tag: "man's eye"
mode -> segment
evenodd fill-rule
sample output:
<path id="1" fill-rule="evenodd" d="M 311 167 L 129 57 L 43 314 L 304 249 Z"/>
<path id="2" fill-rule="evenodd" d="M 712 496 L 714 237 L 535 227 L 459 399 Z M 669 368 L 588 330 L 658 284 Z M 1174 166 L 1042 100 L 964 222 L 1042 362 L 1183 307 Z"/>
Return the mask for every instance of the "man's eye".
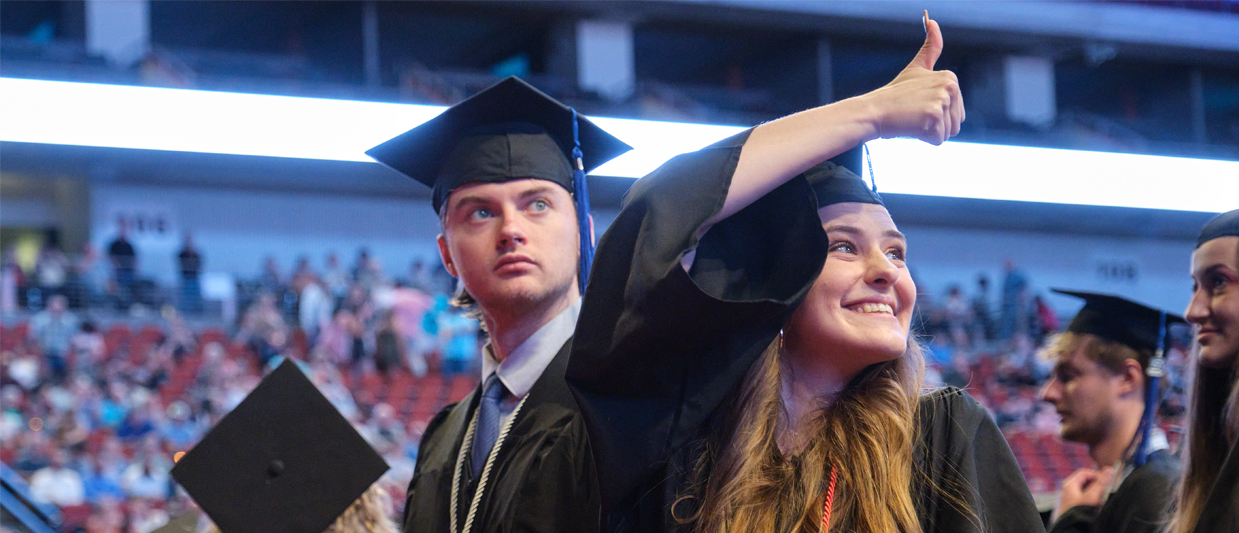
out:
<path id="1" fill-rule="evenodd" d="M 544 211 L 549 209 L 549 204 L 542 200 L 536 200 L 530 204 L 530 208 L 534 211 Z"/>
<path id="2" fill-rule="evenodd" d="M 484 208 L 480 208 L 475 210 L 470 213 L 470 220 L 482 220 L 490 218 L 493 216 L 489 209 Z"/>

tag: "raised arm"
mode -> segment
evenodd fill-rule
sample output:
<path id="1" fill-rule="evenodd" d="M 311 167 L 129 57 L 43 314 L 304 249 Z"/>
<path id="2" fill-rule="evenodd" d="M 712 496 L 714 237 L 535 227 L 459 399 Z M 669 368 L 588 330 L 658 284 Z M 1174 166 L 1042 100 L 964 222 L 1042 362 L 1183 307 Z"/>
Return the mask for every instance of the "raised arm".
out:
<path id="1" fill-rule="evenodd" d="M 870 93 L 797 113 L 756 127 L 743 148 L 722 210 L 707 223 L 707 227 L 734 214 L 807 169 L 858 145 L 876 138 L 914 137 L 937 146 L 958 133 L 965 116 L 964 106 L 956 75 L 949 71 L 933 71 L 934 66 L 943 49 L 941 29 L 926 13 L 924 18 L 927 35 L 923 46 L 907 67 L 889 84 Z"/>

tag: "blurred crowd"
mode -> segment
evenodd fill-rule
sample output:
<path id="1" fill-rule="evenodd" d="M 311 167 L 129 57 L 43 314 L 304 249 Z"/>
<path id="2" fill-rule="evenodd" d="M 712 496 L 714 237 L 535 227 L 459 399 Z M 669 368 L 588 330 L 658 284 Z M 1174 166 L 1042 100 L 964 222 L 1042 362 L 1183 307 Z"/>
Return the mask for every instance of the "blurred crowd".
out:
<path id="1" fill-rule="evenodd" d="M 266 371 L 288 358 L 298 361 L 308 376 L 392 467 L 383 480 L 399 506 L 412 472 L 422 429 L 428 418 L 443 405 L 465 395 L 476 383 L 480 340 L 478 322 L 448 304 L 451 278 L 421 264 L 414 264 L 407 279 L 387 280 L 376 260 L 363 250 L 352 268 L 346 270 L 332 254 L 319 271 L 307 259 L 299 261 L 290 275 L 282 275 L 271 258 L 259 279 L 244 282 L 247 304 L 236 325 L 197 320 L 191 325 L 172 308 L 140 318 L 111 314 L 112 323 L 100 322 L 105 314 L 74 308 L 65 291 L 46 291 L 42 309 L 30 315 L 6 318 L 0 343 L 0 391 L 3 413 L 0 417 L 0 459 L 28 481 L 31 497 L 61 509 L 66 531 L 148 533 L 194 505 L 168 476 L 173 463 L 252 390 Z"/>

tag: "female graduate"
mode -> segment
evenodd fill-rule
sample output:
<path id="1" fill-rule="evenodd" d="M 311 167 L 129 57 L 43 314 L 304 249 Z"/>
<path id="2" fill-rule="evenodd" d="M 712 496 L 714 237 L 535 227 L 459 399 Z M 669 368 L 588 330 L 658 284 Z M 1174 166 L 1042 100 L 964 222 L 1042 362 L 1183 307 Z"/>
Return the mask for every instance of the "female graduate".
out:
<path id="1" fill-rule="evenodd" d="M 1199 359 L 1192 388 L 1187 446 L 1183 453 L 1184 471 L 1178 508 L 1171 531 L 1177 533 L 1239 532 L 1239 381 L 1236 377 L 1239 370 L 1239 209 L 1218 216 L 1203 227 L 1191 261 L 1193 295 L 1185 316 L 1194 325 Z"/>
<path id="2" fill-rule="evenodd" d="M 604 526 L 609 531 L 672 531 L 1027 532 L 1044 530 L 1028 490 L 1001 433 L 975 401 L 957 389 L 921 395 L 923 365 L 918 344 L 908 334 L 917 291 L 906 268 L 905 241 L 877 196 L 853 174 L 827 160 L 869 139 L 910 135 L 937 145 L 958 132 L 965 115 L 955 75 L 931 70 L 943 46 L 939 27 L 926 16 L 927 41 L 911 64 L 891 83 L 876 91 L 764 124 L 694 153 L 679 156 L 634 185 L 619 216 L 602 239 L 576 331 L 568 375 L 588 424 L 600 485 Z"/>

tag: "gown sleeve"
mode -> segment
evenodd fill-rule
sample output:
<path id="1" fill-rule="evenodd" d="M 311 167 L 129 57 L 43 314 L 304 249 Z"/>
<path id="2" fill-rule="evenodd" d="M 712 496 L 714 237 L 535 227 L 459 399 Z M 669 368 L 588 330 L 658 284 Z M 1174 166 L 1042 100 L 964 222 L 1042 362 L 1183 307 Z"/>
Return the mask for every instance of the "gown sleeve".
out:
<path id="1" fill-rule="evenodd" d="M 737 385 L 756 358 L 776 336 L 820 271 L 826 256 L 826 237 L 816 213 L 816 202 L 806 180 L 800 175 L 714 226 L 700 239 L 699 228 L 721 210 L 742 148 L 749 135 L 747 131 L 699 151 L 678 156 L 632 186 L 621 212 L 600 241 L 575 335 L 567 376 L 587 423 L 599 478 L 604 517 L 633 488 L 653 475 L 670 454 L 696 437 L 709 416 Z M 680 260 L 693 249 L 697 251 L 691 272 L 684 271 Z"/>
<path id="2" fill-rule="evenodd" d="M 1016 533 L 1041 532 L 1045 529 L 1025 480 L 1002 434 L 983 408 L 967 393 L 954 387 L 936 391 L 923 397 L 919 411 L 921 438 L 914 456 L 923 473 L 917 480 L 923 531 L 947 533 Z"/>

